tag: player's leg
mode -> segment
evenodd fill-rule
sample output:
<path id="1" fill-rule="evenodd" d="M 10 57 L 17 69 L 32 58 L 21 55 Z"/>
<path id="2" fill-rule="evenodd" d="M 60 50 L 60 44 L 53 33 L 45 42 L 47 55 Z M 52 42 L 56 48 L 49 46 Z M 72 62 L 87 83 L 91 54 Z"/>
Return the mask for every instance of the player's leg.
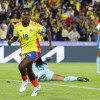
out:
<path id="1" fill-rule="evenodd" d="M 49 80 L 58 81 L 73 81 L 77 80 L 77 77 L 71 76 L 65 77 L 61 75 L 57 74 L 56 74 L 52 71 L 48 70 L 50 71 L 43 71 L 39 73 L 38 74 L 38 80 L 41 81 L 46 81 L 44 80 L 51 81 Z M 45 76 L 45 77 L 42 76 L 46 75 Z M 39 76 L 39 74 L 40 74 L 40 75 Z"/>
<path id="2" fill-rule="evenodd" d="M 22 77 L 22 82 L 21 86 L 19 90 L 21 92 L 23 92 L 26 88 L 28 82 L 27 78 L 28 80 L 27 75 L 27 66 L 33 63 L 32 62 L 28 57 L 25 57 L 21 62 L 18 67 Z"/>
<path id="3" fill-rule="evenodd" d="M 56 81 L 79 81 L 88 82 L 90 81 L 86 78 L 79 77 L 69 76 L 65 77 L 61 75 L 55 74 L 54 73 L 51 80 Z"/>
<path id="4" fill-rule="evenodd" d="M 36 77 L 35 79 L 35 75 L 32 70 L 32 65 L 30 65 L 27 69 L 28 76 L 30 80 L 30 81 L 33 85 L 34 87 L 34 91 L 33 91 L 31 96 L 36 96 L 38 91 L 40 90 L 39 82 L 38 84 Z"/>
<path id="5" fill-rule="evenodd" d="M 63 75 L 56 74 L 52 71 L 48 70 L 50 71 L 42 71 L 41 73 L 41 70 L 39 74 L 38 72 L 38 81 L 47 81 L 45 80 L 50 81 L 50 80 L 57 81 L 78 81 L 89 82 L 89 79 L 81 77 L 67 76 L 68 77 L 61 76 Z"/>
<path id="6" fill-rule="evenodd" d="M 38 52 L 37 52 L 34 51 L 29 53 L 25 56 L 27 57 L 31 60 L 31 64 L 30 62 L 28 66 L 27 65 L 27 70 L 28 76 L 30 80 L 34 87 L 34 91 L 33 91 L 31 96 L 36 96 L 38 91 L 39 89 L 40 91 L 40 88 L 34 73 L 33 74 L 32 67 L 32 63 L 33 63 L 40 57 L 40 53 Z"/>
<path id="7" fill-rule="evenodd" d="M 76 81 L 77 79 L 77 77 L 71 76 L 65 77 L 61 75 L 55 74 L 53 75 L 51 80 L 56 81 Z"/>
<path id="8" fill-rule="evenodd" d="M 57 74 L 56 74 L 52 71 L 48 70 L 50 71 L 43 71 L 39 73 L 38 74 L 38 80 L 41 81 L 46 81 L 44 80 L 51 81 L 49 80 L 58 81 L 76 81 L 77 79 L 77 77 L 71 76 L 65 77 L 61 75 Z M 45 74 L 45 78 L 44 76 Z"/>
<path id="9" fill-rule="evenodd" d="M 64 81 L 64 79 L 65 77 L 57 74 L 53 74 L 52 78 L 51 79 L 51 80 L 56 81 Z"/>
<path id="10" fill-rule="evenodd" d="M 98 56 L 96 61 L 97 65 L 97 73 L 100 73 L 100 49 L 98 49 Z"/>

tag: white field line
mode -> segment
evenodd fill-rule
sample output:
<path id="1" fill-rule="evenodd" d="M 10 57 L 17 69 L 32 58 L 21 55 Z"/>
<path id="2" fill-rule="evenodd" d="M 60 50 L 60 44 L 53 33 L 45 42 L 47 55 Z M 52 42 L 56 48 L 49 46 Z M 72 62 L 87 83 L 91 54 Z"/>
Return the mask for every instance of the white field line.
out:
<path id="1" fill-rule="evenodd" d="M 39 83 L 42 84 L 46 85 L 50 85 L 54 86 L 52 85 L 57 86 L 62 86 L 67 87 L 80 88 L 87 89 L 96 90 L 100 90 L 100 88 L 96 88 L 88 87 L 77 86 L 73 85 L 67 85 L 55 84 L 43 83 Z M 17 82 L 21 82 L 23 81 L 15 80 L 4 79 L 0 79 L 0 81 L 6 81 Z M 29 81 L 28 83 L 30 83 Z"/>

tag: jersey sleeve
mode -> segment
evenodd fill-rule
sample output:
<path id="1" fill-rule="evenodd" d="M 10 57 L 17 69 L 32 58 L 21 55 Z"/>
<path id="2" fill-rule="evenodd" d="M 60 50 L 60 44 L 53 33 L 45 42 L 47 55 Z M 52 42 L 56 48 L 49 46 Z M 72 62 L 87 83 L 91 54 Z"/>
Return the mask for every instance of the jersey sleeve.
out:
<path id="1" fill-rule="evenodd" d="M 98 30 L 99 32 L 100 30 L 100 22 L 96 27 Z"/>
<path id="2" fill-rule="evenodd" d="M 47 33 L 45 32 L 47 31 L 46 27 L 45 27 L 41 25 L 40 24 L 39 32 Z"/>
<path id="3" fill-rule="evenodd" d="M 12 36 L 17 37 L 19 36 L 18 31 L 16 27 L 14 27 L 14 35 Z"/>

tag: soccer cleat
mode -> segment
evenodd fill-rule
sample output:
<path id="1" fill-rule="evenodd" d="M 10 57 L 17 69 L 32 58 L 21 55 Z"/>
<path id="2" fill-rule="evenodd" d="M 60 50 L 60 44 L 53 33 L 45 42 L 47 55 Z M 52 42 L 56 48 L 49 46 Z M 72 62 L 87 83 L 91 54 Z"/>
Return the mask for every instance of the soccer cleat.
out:
<path id="1" fill-rule="evenodd" d="M 77 78 L 78 81 L 89 82 L 89 79 L 80 77 Z"/>
<path id="2" fill-rule="evenodd" d="M 41 86 L 39 85 L 36 87 L 34 87 L 34 91 L 32 92 L 31 96 L 36 96 L 38 91 L 40 90 Z"/>
<path id="3" fill-rule="evenodd" d="M 24 81 L 22 81 L 21 88 L 20 86 L 19 92 L 22 92 L 26 90 L 26 85 L 27 87 L 28 80 Z"/>
<path id="4" fill-rule="evenodd" d="M 100 70 L 98 70 L 97 73 L 100 73 Z"/>

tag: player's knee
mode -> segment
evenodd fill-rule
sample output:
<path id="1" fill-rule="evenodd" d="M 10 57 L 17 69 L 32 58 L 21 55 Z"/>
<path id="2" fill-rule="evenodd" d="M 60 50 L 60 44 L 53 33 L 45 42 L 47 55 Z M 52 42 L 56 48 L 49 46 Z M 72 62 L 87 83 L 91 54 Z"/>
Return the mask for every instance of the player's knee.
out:
<path id="1" fill-rule="evenodd" d="M 32 70 L 31 66 L 30 68 L 27 68 L 27 72 L 28 74 L 33 73 Z"/>
<path id="2" fill-rule="evenodd" d="M 30 72 L 27 72 L 28 76 L 30 80 L 34 80 L 36 78 L 34 73 Z"/>
<path id="3" fill-rule="evenodd" d="M 32 76 L 31 75 L 35 76 L 34 71 L 33 73 L 32 68 L 27 68 L 27 72 L 28 76 Z"/>
<path id="4" fill-rule="evenodd" d="M 19 64 L 18 68 L 20 71 L 24 69 L 23 68 L 22 64 Z"/>

